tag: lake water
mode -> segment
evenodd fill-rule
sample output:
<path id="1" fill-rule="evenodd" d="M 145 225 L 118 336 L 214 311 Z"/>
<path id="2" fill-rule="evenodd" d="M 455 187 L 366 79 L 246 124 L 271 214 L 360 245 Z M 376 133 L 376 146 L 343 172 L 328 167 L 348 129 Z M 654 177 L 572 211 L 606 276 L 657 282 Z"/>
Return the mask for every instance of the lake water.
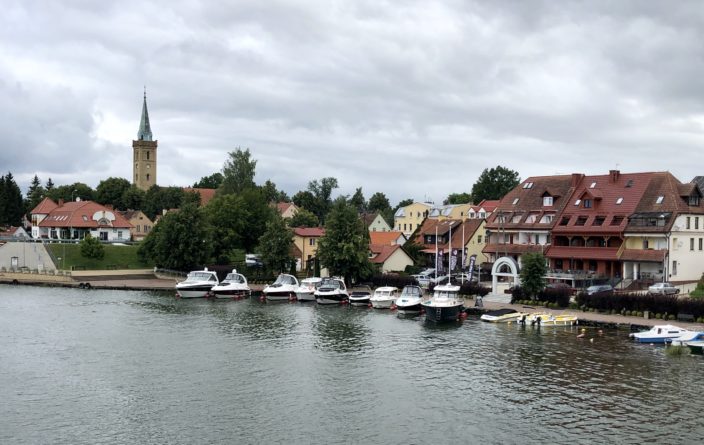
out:
<path id="1" fill-rule="evenodd" d="M 669 357 L 662 348 L 630 343 L 625 332 L 588 330 L 586 339 L 577 339 L 577 328 L 524 328 L 483 323 L 471 317 L 461 323 L 439 326 L 427 325 L 420 319 L 401 319 L 394 312 L 298 303 L 266 304 L 254 299 L 238 301 L 177 300 L 172 293 L 85 290 L 0 285 L 0 443 L 116 444 L 287 443 L 361 443 L 408 444 L 431 443 L 700 443 L 704 434 L 702 384 L 704 361 L 701 356 Z"/>

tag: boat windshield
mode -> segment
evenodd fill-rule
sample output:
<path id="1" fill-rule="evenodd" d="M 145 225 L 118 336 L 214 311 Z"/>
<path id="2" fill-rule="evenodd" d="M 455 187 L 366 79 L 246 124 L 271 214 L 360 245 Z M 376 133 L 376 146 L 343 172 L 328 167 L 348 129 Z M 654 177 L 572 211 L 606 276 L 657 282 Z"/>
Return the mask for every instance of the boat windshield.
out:
<path id="1" fill-rule="evenodd" d="M 212 273 L 206 272 L 192 272 L 190 273 L 189 273 L 186 280 L 187 282 L 204 281 L 216 281 L 215 277 Z"/>
<path id="2" fill-rule="evenodd" d="M 244 277 L 240 274 L 234 273 L 229 273 L 226 277 L 225 281 L 229 282 L 230 283 L 236 283 L 241 284 L 245 283 Z"/>
<path id="3" fill-rule="evenodd" d="M 322 287 L 329 288 L 338 289 L 342 286 L 339 285 L 341 284 L 339 280 L 323 280 L 318 287 Z"/>
<path id="4" fill-rule="evenodd" d="M 458 293 L 455 291 L 441 290 L 437 290 L 434 292 L 434 296 L 438 298 L 456 298 Z"/>
<path id="5" fill-rule="evenodd" d="M 413 297 L 420 296 L 421 294 L 420 290 L 418 287 L 412 286 L 414 287 L 409 286 L 404 288 L 402 294 L 405 296 L 409 296 Z"/>
<path id="6" fill-rule="evenodd" d="M 363 285 L 364 286 L 359 286 L 353 289 L 353 292 L 358 293 L 371 293 L 371 289 L 369 286 Z"/>
<path id="7" fill-rule="evenodd" d="M 276 285 L 276 284 L 283 285 L 295 285 L 296 283 L 295 279 L 293 276 L 289 275 L 283 275 L 283 274 L 278 276 L 276 280 L 273 284 Z"/>

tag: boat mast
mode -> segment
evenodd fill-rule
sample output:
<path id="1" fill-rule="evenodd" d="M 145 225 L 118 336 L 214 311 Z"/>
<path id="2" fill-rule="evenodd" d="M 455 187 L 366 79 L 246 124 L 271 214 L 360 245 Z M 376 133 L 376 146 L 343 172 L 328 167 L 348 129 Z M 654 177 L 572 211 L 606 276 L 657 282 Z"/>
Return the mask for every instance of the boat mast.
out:
<path id="1" fill-rule="evenodd" d="M 448 256 L 448 285 L 452 284 L 451 283 L 450 281 L 451 273 L 450 266 L 451 262 L 452 248 L 452 227 L 455 221 L 451 221 L 449 225 L 449 235 Z"/>
<path id="2" fill-rule="evenodd" d="M 435 277 L 435 282 L 437 282 L 438 262 L 438 222 L 436 222 L 435 237 L 435 271 L 434 273 Z"/>

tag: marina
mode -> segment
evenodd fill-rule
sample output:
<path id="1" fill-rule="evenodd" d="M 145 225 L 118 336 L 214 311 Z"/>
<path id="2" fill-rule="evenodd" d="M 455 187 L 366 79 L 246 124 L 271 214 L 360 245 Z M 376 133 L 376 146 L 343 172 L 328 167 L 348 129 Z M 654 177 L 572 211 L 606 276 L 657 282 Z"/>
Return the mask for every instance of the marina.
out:
<path id="1" fill-rule="evenodd" d="M 608 442 L 697 443 L 704 430 L 695 413 L 703 407 L 698 391 L 699 375 L 704 364 L 700 356 L 668 357 L 664 347 L 631 342 L 626 329 L 603 330 L 573 326 L 544 326 L 539 329 L 514 323 L 485 323 L 472 315 L 463 321 L 438 325 L 415 318 L 400 318 L 393 312 L 343 306 L 325 306 L 295 303 L 271 304 L 254 297 L 236 301 L 212 299 L 177 299 L 172 292 L 111 291 L 0 285 L 0 351 L 1 443 L 142 443 L 152 441 L 163 443 L 237 442 L 242 443 L 401 443 L 514 442 L 519 434 L 523 443 Z M 433 429 L 411 419 L 399 422 L 398 412 L 410 409 L 420 413 Z M 324 421 L 311 414 L 321 410 L 346 413 L 338 422 Z M 647 415 L 655 400 L 676 408 L 653 416 Z M 577 338 L 583 328 L 587 336 Z"/>

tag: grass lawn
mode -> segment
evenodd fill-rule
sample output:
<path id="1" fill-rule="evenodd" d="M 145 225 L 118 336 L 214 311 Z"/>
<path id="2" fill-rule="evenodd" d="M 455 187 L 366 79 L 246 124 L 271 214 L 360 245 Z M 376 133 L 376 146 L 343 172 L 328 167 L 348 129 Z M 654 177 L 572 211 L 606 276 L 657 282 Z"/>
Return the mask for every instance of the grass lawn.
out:
<path id="1" fill-rule="evenodd" d="M 48 244 L 47 247 L 53 254 L 56 259 L 62 258 L 57 266 L 62 269 L 96 270 L 119 269 L 145 269 L 152 268 L 153 264 L 145 263 L 141 262 L 137 254 L 138 246 L 134 245 L 115 246 L 113 245 L 104 245 L 105 251 L 105 255 L 103 259 L 99 260 L 82 257 L 79 244 Z"/>

